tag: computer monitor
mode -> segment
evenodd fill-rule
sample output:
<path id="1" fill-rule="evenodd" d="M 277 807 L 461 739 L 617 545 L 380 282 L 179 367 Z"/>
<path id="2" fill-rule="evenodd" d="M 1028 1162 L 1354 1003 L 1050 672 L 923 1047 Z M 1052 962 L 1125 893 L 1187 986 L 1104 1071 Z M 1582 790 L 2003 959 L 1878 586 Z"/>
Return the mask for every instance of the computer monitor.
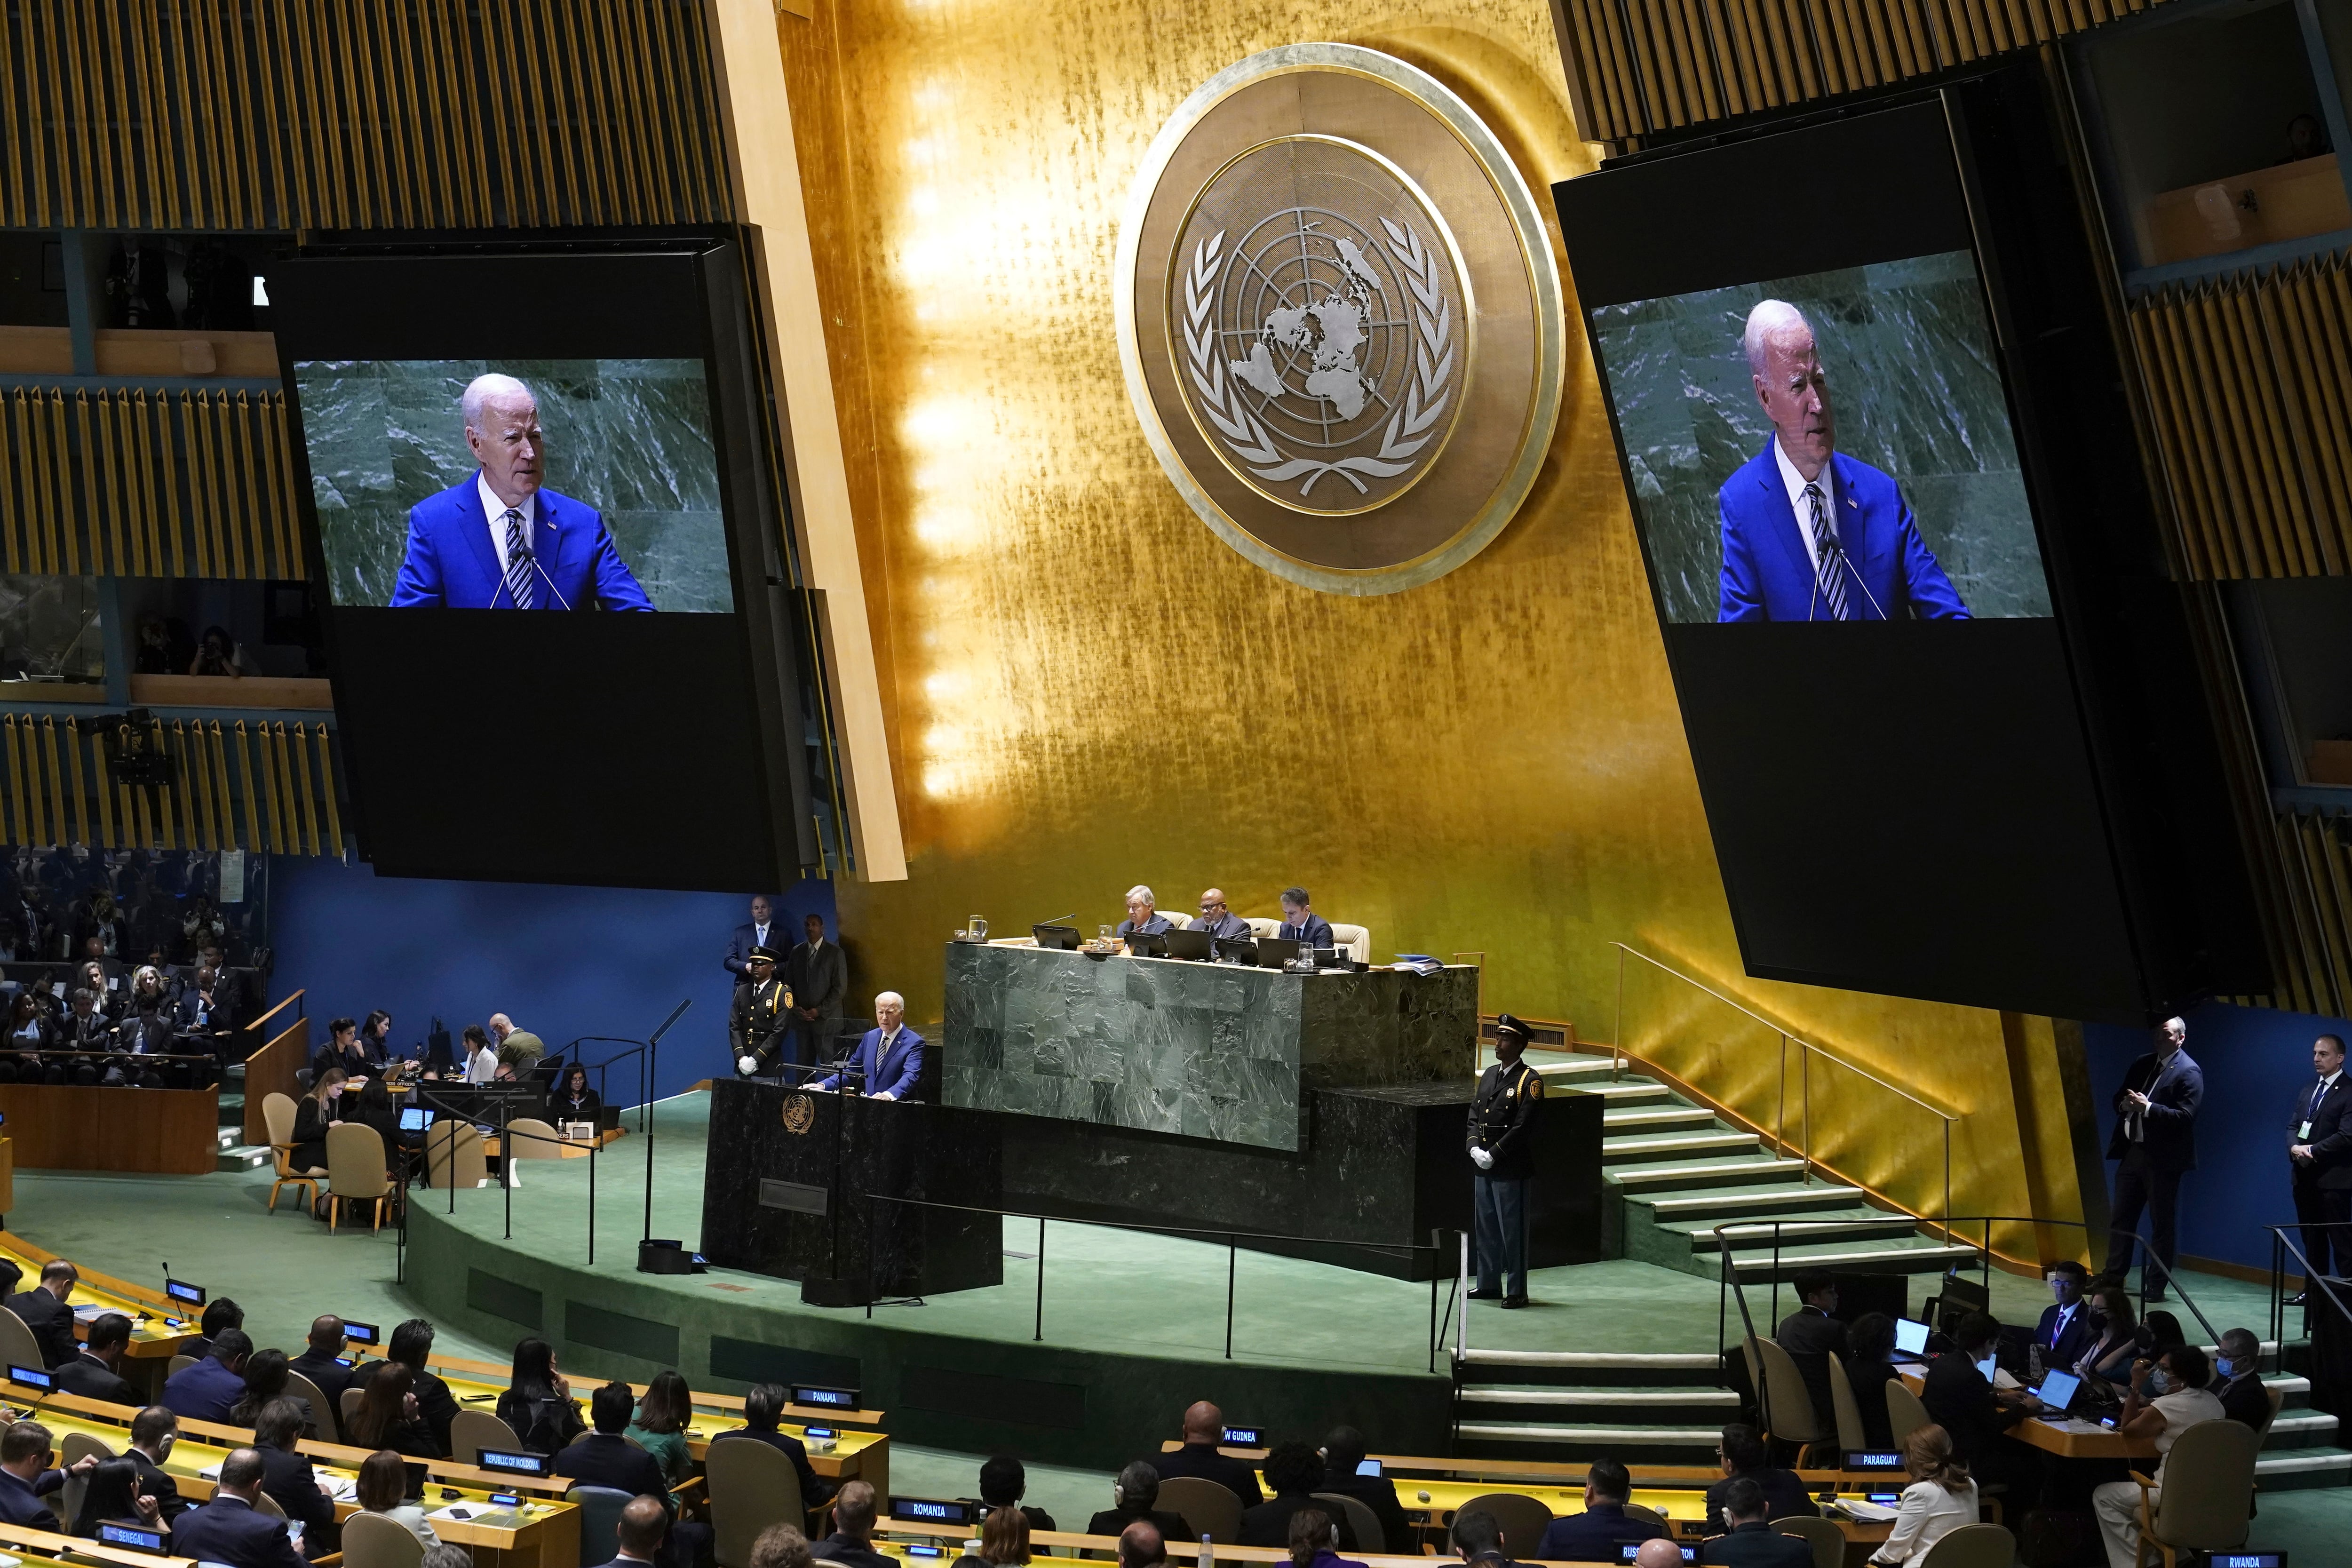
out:
<path id="1" fill-rule="evenodd" d="M 1154 957 L 1166 956 L 1168 952 L 1167 934 L 1135 931 L 1126 939 L 1129 955 L 1139 957 L 1150 956 Z"/>
<path id="2" fill-rule="evenodd" d="M 433 1122 L 436 1113 L 433 1109 L 424 1107 L 414 1106 L 402 1109 L 398 1125 L 403 1132 L 422 1132 Z"/>
<path id="3" fill-rule="evenodd" d="M 1298 957 L 1301 944 L 1297 942 L 1271 937 L 1259 937 L 1255 943 L 1256 963 L 1260 967 L 1282 968 Z"/>
<path id="4" fill-rule="evenodd" d="M 1898 1352 L 1910 1357 L 1924 1357 L 1931 1330 L 1927 1323 L 1906 1319 L 1897 1319 L 1895 1322 L 1895 1347 Z"/>
<path id="5" fill-rule="evenodd" d="M 2045 1373 L 2042 1384 L 2035 1392 L 2044 1405 L 2062 1414 L 2069 1409 L 2081 1386 L 2081 1380 L 2074 1373 L 2060 1370 L 2052 1370 Z"/>
<path id="6" fill-rule="evenodd" d="M 1163 938 L 1167 954 L 1170 958 L 1194 961 L 1204 961 L 1212 958 L 1214 938 L 1207 931 L 1170 931 Z"/>
<path id="7" fill-rule="evenodd" d="M 1076 927 L 1049 924 L 1038 924 L 1032 927 L 1033 939 L 1037 948 L 1074 951 L 1080 945 L 1081 934 Z"/>

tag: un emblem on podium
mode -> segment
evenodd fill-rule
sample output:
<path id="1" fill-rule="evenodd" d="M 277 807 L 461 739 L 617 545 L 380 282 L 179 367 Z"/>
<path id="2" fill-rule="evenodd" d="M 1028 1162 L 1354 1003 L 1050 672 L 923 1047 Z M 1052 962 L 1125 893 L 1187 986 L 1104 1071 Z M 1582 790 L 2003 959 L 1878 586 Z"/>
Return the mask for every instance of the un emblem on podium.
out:
<path id="1" fill-rule="evenodd" d="M 1356 595 L 1388 593 L 1432 580 L 1473 556 L 1509 521 L 1532 487 L 1557 421 L 1565 348 L 1561 295 L 1550 241 L 1525 183 L 1479 117 L 1436 79 L 1391 57 L 1351 45 L 1305 44 L 1267 51 L 1233 66 L 1196 90 L 1158 136 L 1130 196 L 1116 263 L 1119 339 L 1129 387 L 1148 439 L 1179 491 L 1222 539 L 1268 571 L 1312 587 Z"/>
<path id="2" fill-rule="evenodd" d="M 806 1135 L 815 1120 L 815 1105 L 812 1096 L 803 1092 L 795 1092 L 785 1099 L 782 1110 L 782 1122 L 787 1132 L 796 1136 Z"/>

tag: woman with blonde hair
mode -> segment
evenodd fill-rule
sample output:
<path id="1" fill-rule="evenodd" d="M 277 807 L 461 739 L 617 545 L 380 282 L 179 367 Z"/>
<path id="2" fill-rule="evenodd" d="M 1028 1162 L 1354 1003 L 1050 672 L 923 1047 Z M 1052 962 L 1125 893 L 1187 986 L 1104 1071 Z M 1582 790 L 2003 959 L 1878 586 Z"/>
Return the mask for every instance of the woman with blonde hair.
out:
<path id="1" fill-rule="evenodd" d="M 1888 1538 L 1868 1561 L 1884 1568 L 1919 1563 L 1944 1535 L 1962 1525 L 1978 1521 L 1979 1492 L 1966 1462 L 1954 1454 L 1948 1435 L 1941 1426 L 1931 1423 L 1915 1429 L 1903 1443 L 1905 1467 L 1912 1480 L 1905 1490 Z"/>

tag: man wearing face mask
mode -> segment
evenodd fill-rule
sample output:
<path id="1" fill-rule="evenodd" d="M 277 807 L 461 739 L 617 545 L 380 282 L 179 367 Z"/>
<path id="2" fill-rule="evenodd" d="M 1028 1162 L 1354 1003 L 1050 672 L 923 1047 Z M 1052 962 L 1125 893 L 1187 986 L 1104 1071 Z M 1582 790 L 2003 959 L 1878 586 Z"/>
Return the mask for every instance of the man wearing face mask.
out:
<path id="1" fill-rule="evenodd" d="M 2133 1383 L 2117 1421 L 2117 1432 L 2126 1438 L 2152 1443 L 2161 1458 L 2155 1475 L 2157 1489 L 2147 1493 L 2151 1512 L 2158 1506 L 2169 1452 L 2180 1432 L 2199 1422 L 2224 1417 L 2221 1401 L 2205 1386 L 2210 1373 L 2203 1351 L 2186 1344 L 2162 1348 L 2153 1365 L 2144 1360 L 2135 1364 Z M 2123 1479 L 2094 1488 L 2093 1502 L 2111 1568 L 2137 1568 L 2139 1542 L 2138 1518 L 2142 1490 L 2137 1482 Z"/>
<path id="2" fill-rule="evenodd" d="M 2225 1415 L 2260 1432 L 2270 1419 L 2270 1400 L 2260 1373 L 2260 1342 L 2250 1330 L 2235 1327 L 2220 1335 L 2215 1370 L 2221 1381 L 2213 1391 L 2221 1400 Z"/>

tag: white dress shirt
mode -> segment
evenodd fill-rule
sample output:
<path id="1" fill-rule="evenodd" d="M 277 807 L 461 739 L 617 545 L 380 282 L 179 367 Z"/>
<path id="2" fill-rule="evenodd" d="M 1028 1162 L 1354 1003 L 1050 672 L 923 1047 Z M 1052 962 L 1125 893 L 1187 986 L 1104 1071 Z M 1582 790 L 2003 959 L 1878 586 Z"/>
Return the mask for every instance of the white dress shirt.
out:
<path id="1" fill-rule="evenodd" d="M 494 1050 L 486 1046 L 468 1058 L 467 1079 L 471 1084 L 486 1084 L 494 1080 L 498 1065 L 498 1058 Z"/>
<path id="2" fill-rule="evenodd" d="M 486 511 L 492 546 L 502 578 L 509 568 L 507 526 L 503 516 L 509 508 L 496 494 L 488 484 L 486 476 L 478 470 L 478 489 Z M 516 509 L 521 514 L 524 537 L 529 541 L 535 526 L 536 492 L 526 496 Z"/>
<path id="3" fill-rule="evenodd" d="M 1802 493 L 1809 483 L 1816 485 L 1822 492 L 1825 512 L 1832 514 L 1836 500 L 1832 464 L 1824 463 L 1817 479 L 1809 482 L 1783 450 L 1776 434 L 1772 448 L 1810 561 L 1813 563 L 1817 578 L 1822 574 L 1819 541 L 1814 534 L 1811 506 Z"/>

